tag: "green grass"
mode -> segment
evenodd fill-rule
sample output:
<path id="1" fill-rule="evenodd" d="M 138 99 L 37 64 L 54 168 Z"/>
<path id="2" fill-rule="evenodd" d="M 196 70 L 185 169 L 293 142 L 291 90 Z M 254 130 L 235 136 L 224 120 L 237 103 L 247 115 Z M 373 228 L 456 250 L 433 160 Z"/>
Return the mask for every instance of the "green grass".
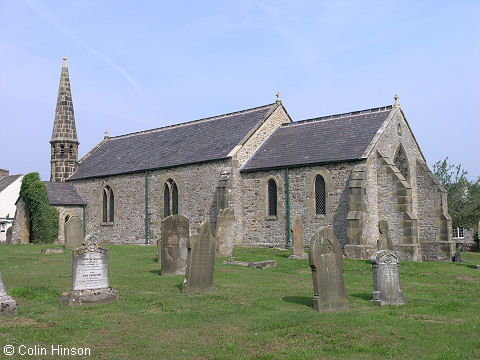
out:
<path id="1" fill-rule="evenodd" d="M 180 293 L 183 276 L 161 277 L 155 247 L 127 246 L 110 246 L 110 285 L 119 292 L 119 300 L 112 303 L 86 307 L 59 307 L 60 293 L 71 289 L 71 253 L 46 255 L 39 252 L 49 245 L 7 245 L 0 247 L 0 269 L 9 294 L 17 301 L 18 317 L 0 319 L 0 358 L 5 358 L 2 349 L 5 344 L 49 347 L 58 344 L 64 347 L 90 347 L 91 358 L 102 359 L 387 359 L 480 359 L 480 271 L 474 267 L 480 263 L 480 253 L 461 253 L 466 263 L 422 263 L 402 262 L 400 270 L 402 289 L 410 304 L 399 307 L 382 307 L 369 303 L 372 296 L 372 271 L 368 261 L 346 259 L 344 263 L 345 280 L 351 309 L 338 313 L 315 313 L 312 308 L 313 291 L 311 274 L 307 260 L 287 260 L 289 252 L 271 249 L 234 248 L 235 259 L 241 261 L 278 260 L 278 267 L 273 269 L 251 269 L 222 264 L 222 258 L 216 261 L 213 294 L 184 295 Z M 16 355 L 8 358 L 28 358 Z"/>

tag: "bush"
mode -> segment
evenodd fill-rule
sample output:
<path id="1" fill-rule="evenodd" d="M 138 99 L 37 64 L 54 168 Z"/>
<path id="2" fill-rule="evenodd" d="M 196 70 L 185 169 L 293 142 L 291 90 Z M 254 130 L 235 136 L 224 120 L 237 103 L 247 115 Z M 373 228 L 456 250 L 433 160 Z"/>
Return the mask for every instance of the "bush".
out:
<path id="1" fill-rule="evenodd" d="M 47 192 L 45 184 L 39 179 L 39 174 L 35 172 L 36 173 L 29 173 L 23 178 L 20 191 L 20 196 L 26 203 L 30 209 L 31 213 L 32 231 L 31 241 L 35 243 L 53 243 L 58 239 L 59 215 L 58 210 L 49 205 Z"/>

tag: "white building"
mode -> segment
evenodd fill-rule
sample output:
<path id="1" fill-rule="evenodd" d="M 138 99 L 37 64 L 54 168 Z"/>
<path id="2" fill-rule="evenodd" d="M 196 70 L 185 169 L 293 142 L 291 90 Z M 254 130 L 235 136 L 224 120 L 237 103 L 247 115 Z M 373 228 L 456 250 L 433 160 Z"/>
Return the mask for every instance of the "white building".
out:
<path id="1" fill-rule="evenodd" d="M 9 175 L 9 171 L 0 168 L 0 242 L 5 242 L 6 240 L 7 229 L 12 225 L 14 216 L 15 216 L 16 207 L 15 203 L 19 196 L 20 188 L 23 177 L 23 175 Z"/>

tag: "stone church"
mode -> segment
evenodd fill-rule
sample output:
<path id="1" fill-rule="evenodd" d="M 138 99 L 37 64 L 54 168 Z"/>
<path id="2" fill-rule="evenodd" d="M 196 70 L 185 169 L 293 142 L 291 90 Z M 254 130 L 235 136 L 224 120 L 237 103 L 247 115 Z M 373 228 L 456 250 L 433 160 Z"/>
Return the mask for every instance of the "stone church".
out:
<path id="1" fill-rule="evenodd" d="M 296 215 L 302 218 L 305 246 L 315 232 L 323 228 L 331 228 L 341 243 L 345 256 L 367 260 L 376 248 L 380 235 L 378 223 L 383 220 L 388 224 L 388 235 L 394 250 L 398 251 L 402 259 L 417 261 L 426 260 L 450 261 L 454 251 L 446 193 L 433 176 L 395 95 L 395 104 L 369 109 L 293 122 L 278 95 L 274 103 L 175 125 L 111 137 L 107 133 L 102 141 L 79 160 L 77 137 L 67 63 L 64 58 L 62 69 L 51 146 L 51 187 L 63 186 L 67 203 L 78 193 L 77 204 L 62 204 L 71 210 L 61 212 L 61 218 L 76 213 L 84 218 L 86 233 L 94 232 L 101 240 L 119 244 L 156 244 L 160 237 L 161 220 L 171 214 L 182 214 L 190 220 L 191 233 L 195 232 L 203 221 L 209 221 L 214 229 L 220 209 L 234 209 L 234 245 L 288 247 L 293 243 L 291 224 Z"/>

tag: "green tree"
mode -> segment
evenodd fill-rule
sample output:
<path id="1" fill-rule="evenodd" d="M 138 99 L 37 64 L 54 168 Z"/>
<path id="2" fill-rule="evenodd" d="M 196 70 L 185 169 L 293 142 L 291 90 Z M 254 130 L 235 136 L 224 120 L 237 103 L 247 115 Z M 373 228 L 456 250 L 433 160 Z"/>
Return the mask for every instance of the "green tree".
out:
<path id="1" fill-rule="evenodd" d="M 448 164 L 448 157 L 441 161 L 437 161 L 433 167 L 435 176 L 448 192 L 448 203 L 449 213 L 452 218 L 452 223 L 453 227 L 459 227 L 472 228 L 476 227 L 480 218 L 480 177 L 475 181 L 469 181 L 466 176 L 468 173 L 462 168 L 461 164 L 457 165 Z"/>
<path id="2" fill-rule="evenodd" d="M 59 214 L 58 210 L 49 205 L 47 192 L 45 184 L 40 179 L 37 172 L 27 174 L 23 179 L 20 190 L 20 197 L 25 201 L 29 208 L 31 213 L 32 233 L 31 240 L 35 243 L 54 243 L 58 238 L 59 218 Z"/>

